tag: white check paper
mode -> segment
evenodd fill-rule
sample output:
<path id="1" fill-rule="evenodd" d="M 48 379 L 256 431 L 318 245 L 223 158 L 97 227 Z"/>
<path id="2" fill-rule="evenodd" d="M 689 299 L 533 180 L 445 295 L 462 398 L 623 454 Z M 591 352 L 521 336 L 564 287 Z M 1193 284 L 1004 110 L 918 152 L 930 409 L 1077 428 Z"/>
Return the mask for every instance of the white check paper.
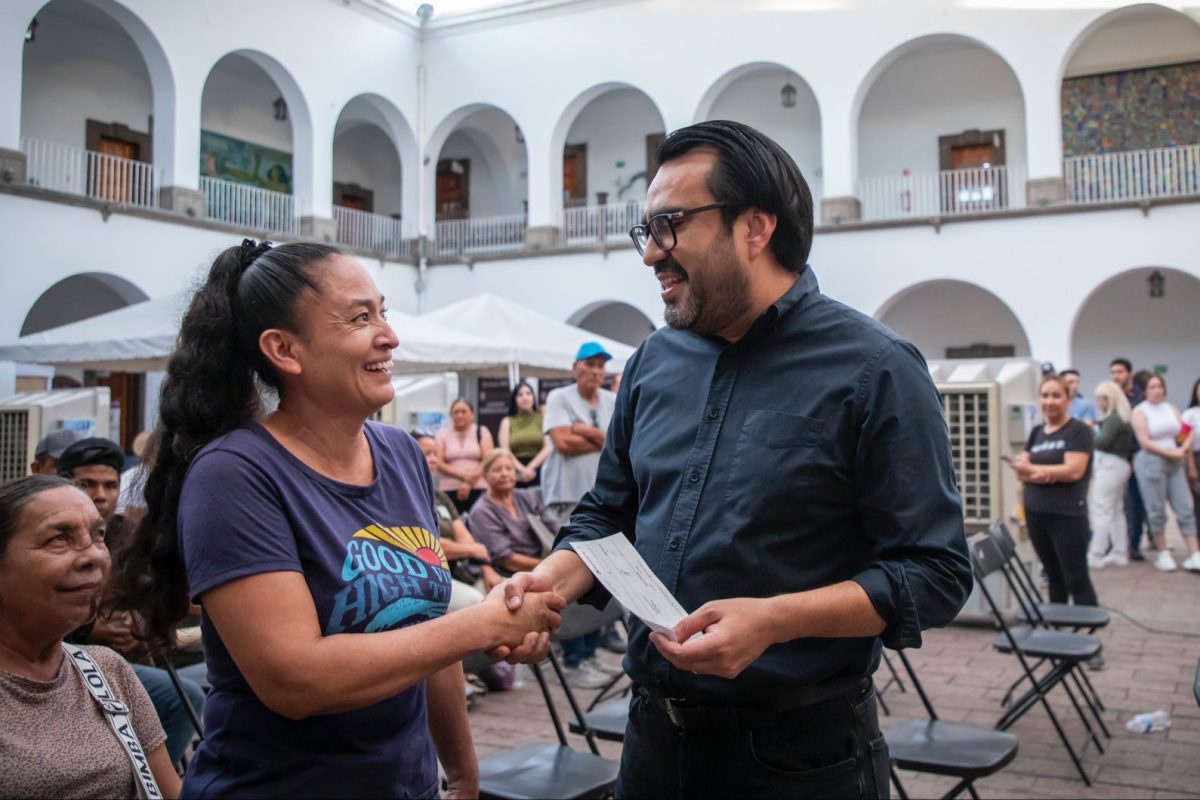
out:
<path id="1" fill-rule="evenodd" d="M 624 535 L 619 533 L 594 541 L 573 541 L 571 546 L 593 574 L 621 605 L 644 622 L 653 630 L 664 634 L 674 641 L 674 626 L 687 614 Z"/>

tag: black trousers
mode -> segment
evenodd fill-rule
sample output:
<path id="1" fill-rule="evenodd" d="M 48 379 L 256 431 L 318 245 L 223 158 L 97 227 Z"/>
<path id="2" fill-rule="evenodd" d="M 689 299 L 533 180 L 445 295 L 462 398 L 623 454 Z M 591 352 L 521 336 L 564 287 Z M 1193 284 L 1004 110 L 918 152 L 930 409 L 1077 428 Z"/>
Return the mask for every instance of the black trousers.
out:
<path id="1" fill-rule="evenodd" d="M 774 716 L 769 722 L 743 730 L 729 729 L 694 732 L 677 729 L 663 710 L 652 704 L 642 690 L 636 692 L 631 706 L 616 789 L 616 798 L 718 798 L 741 797 L 770 798 L 888 798 L 890 789 L 888 748 L 879 728 L 874 689 L 868 684 L 863 688 L 808 706 Z"/>
<path id="2" fill-rule="evenodd" d="M 1044 567 L 1049 586 L 1049 602 L 1064 603 L 1072 601 L 1077 605 L 1098 606 L 1097 594 L 1091 582 L 1086 559 L 1089 540 L 1088 517 L 1038 512 L 1026 510 L 1026 520 L 1031 542 Z"/>

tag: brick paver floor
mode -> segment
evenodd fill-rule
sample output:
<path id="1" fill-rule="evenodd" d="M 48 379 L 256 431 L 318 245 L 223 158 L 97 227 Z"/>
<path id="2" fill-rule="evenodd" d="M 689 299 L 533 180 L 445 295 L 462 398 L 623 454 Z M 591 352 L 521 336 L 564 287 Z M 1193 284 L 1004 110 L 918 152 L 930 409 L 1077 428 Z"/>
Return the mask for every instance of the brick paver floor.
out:
<path id="1" fill-rule="evenodd" d="M 1017 759 L 1001 773 L 975 784 L 982 797 L 1057 798 L 1200 798 L 1200 713 L 1192 689 L 1200 653 L 1200 577 L 1183 571 L 1162 575 L 1148 563 L 1134 563 L 1125 568 L 1094 571 L 1093 576 L 1101 601 L 1113 611 L 1111 626 L 1100 632 L 1108 668 L 1089 674 L 1108 708 L 1105 718 L 1112 734 L 1103 755 L 1089 748 L 1083 762 L 1094 784 L 1089 788 L 1080 780 L 1043 710 L 1035 707 L 1011 728 L 1021 743 Z M 992 630 L 960 625 L 926 633 L 925 646 L 909 655 L 941 718 L 991 726 L 1001 713 L 1000 699 L 1020 669 L 1016 659 L 992 651 Z M 554 741 L 554 733 L 535 681 L 528 677 L 520 689 L 481 697 L 470 719 L 480 757 L 533 741 Z M 915 692 L 902 693 L 893 685 L 884 696 L 894 716 L 880 718 L 885 729 L 895 719 L 921 716 L 922 710 Z M 1135 713 L 1166 710 L 1174 723 L 1166 733 L 1130 734 L 1123 726 Z M 950 788 L 950 780 L 901 772 L 901 778 L 911 797 L 937 797 Z M 1052 695 L 1053 703 L 1073 742 L 1083 741 L 1083 727 L 1060 689 Z M 600 743 L 603 755 L 619 758 L 620 744 Z M 569 709 L 561 692 L 555 692 L 561 714 L 569 716 Z M 586 748 L 581 737 L 571 735 L 572 746 Z M 1182 543 L 1176 540 L 1176 554 L 1183 554 Z M 585 702 L 593 693 L 577 692 Z"/>

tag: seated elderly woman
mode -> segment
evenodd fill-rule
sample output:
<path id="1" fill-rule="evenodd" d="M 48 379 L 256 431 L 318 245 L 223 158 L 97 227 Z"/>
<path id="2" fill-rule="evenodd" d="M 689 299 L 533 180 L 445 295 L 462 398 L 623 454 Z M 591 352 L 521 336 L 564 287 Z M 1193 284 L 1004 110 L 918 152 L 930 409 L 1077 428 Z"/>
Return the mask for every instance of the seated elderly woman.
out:
<path id="1" fill-rule="evenodd" d="M 488 453 L 483 460 L 483 476 L 487 486 L 487 491 L 474 502 L 468 516 L 468 526 L 475 538 L 487 548 L 494 566 L 510 573 L 534 568 L 549 551 L 550 542 L 545 541 L 558 533 L 558 523 L 549 515 L 537 491 L 530 489 L 516 489 L 517 476 L 515 456 L 507 449 L 497 448 Z M 544 526 L 540 533 L 535 526 Z"/>
<path id="2" fill-rule="evenodd" d="M 165 748 L 166 735 L 144 688 L 123 658 L 106 647 L 90 646 L 68 650 L 64 637 L 96 616 L 100 590 L 111 563 L 104 539 L 104 523 L 90 498 L 62 478 L 34 474 L 0 486 L 0 718 L 5 719 L 0 731 L 0 797 L 49 797 L 130 798 L 159 791 L 167 798 L 177 797 L 181 786 Z M 118 703 L 106 711 L 100 698 L 109 691 Z M 131 721 L 135 736 L 121 735 Z M 105 682 L 93 674 L 97 667 Z M 88 685 L 105 684 L 93 691 Z"/>

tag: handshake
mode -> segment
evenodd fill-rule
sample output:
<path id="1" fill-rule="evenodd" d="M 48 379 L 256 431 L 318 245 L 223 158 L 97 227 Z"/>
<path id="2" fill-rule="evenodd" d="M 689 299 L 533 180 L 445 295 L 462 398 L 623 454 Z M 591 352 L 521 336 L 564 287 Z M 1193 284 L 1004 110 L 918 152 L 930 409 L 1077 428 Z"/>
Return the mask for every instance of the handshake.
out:
<path id="1" fill-rule="evenodd" d="M 487 618 L 487 629 L 492 632 L 493 643 L 487 650 L 487 655 L 493 660 L 505 659 L 510 663 L 537 663 L 546 657 L 550 648 L 550 637 L 562 624 L 561 614 L 568 602 L 554 588 L 548 577 L 528 572 L 520 572 L 493 588 L 479 607 Z"/>

